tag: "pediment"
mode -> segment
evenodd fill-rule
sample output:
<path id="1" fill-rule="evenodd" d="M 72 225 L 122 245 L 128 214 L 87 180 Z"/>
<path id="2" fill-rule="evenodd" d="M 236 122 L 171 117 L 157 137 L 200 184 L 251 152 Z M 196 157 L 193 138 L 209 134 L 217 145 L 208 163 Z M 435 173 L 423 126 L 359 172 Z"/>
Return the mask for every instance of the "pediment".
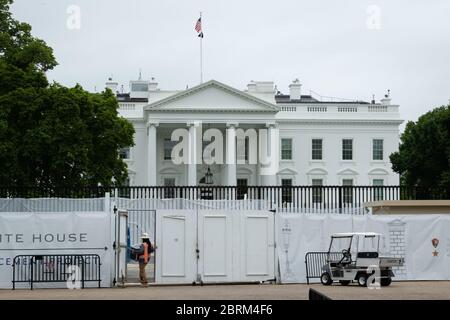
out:
<path id="1" fill-rule="evenodd" d="M 180 174 L 179 170 L 176 169 L 172 167 L 169 167 L 162 169 L 158 172 L 161 174 L 172 175 L 176 175 Z"/>
<path id="2" fill-rule="evenodd" d="M 367 173 L 370 175 L 388 175 L 389 173 L 388 171 L 382 168 L 376 168 L 371 170 Z"/>
<path id="3" fill-rule="evenodd" d="M 253 171 L 251 169 L 247 168 L 238 168 L 237 171 L 237 175 L 252 175 L 253 173 Z"/>
<path id="4" fill-rule="evenodd" d="M 326 175 L 328 174 L 327 170 L 326 170 L 322 168 L 314 168 L 310 170 L 306 173 L 309 175 Z"/>
<path id="5" fill-rule="evenodd" d="M 205 111 L 228 112 L 267 112 L 276 113 L 280 109 L 275 105 L 246 93 L 214 80 L 205 83 L 184 91 L 178 93 L 166 98 L 147 105 L 144 109 L 151 112 L 172 111 L 199 112 Z"/>
<path id="6" fill-rule="evenodd" d="M 298 172 L 292 169 L 288 168 L 285 168 L 281 170 L 278 173 L 278 175 L 297 175 L 298 173 Z"/>
<path id="7" fill-rule="evenodd" d="M 337 173 L 339 175 L 358 175 L 358 172 L 352 169 L 347 168 L 347 169 L 342 170 Z"/>

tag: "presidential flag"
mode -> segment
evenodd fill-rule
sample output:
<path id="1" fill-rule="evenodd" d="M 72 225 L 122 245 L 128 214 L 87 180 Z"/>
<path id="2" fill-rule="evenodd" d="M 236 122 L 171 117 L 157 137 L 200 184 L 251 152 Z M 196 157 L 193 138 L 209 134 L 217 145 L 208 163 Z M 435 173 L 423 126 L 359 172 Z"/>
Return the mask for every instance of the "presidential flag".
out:
<path id="1" fill-rule="evenodd" d="M 203 35 L 201 23 L 201 16 L 197 21 L 196 25 L 195 26 L 195 30 L 197 31 L 198 35 L 198 37 L 203 38 L 204 35 Z"/>

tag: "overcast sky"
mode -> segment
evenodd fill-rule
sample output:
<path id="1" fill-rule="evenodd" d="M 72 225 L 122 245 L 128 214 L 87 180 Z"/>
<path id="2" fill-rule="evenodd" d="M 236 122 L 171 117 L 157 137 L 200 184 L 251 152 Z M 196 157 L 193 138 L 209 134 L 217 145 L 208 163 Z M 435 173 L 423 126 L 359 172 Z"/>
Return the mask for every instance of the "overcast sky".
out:
<path id="1" fill-rule="evenodd" d="M 79 83 L 89 91 L 101 90 L 108 76 L 112 75 L 128 91 L 128 81 L 137 78 L 141 68 L 144 78 L 155 77 L 162 89 L 181 89 L 199 84 L 199 40 L 194 29 L 199 12 L 203 12 L 203 30 L 204 80 L 214 79 L 243 90 L 250 80 L 273 80 L 283 93 L 288 93 L 288 84 L 297 77 L 303 83 L 303 92 L 308 95 L 311 90 L 322 95 L 370 101 L 373 93 L 378 101 L 390 88 L 392 103 L 400 104 L 402 119 L 412 120 L 436 106 L 447 104 L 450 98 L 450 1 L 446 0 L 379 0 L 309 0 L 251 0 L 126 0 L 16 0 L 11 9 L 16 19 L 30 23 L 36 36 L 46 41 L 53 49 L 59 65 L 48 74 L 49 78 L 68 86 Z M 76 14 L 71 5 L 77 6 L 80 11 L 80 28 L 74 23 Z"/>

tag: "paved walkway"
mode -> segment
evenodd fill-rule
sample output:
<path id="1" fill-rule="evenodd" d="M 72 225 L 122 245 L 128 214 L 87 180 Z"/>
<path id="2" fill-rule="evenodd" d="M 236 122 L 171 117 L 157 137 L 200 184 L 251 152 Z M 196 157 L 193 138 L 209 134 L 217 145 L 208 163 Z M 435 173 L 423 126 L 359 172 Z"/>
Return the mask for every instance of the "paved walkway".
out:
<path id="1" fill-rule="evenodd" d="M 306 285 L 302 284 L 282 285 L 265 284 L 243 285 L 216 285 L 194 286 L 150 286 L 146 288 L 142 287 L 111 288 L 97 289 L 92 288 L 81 290 L 55 289 L 36 289 L 32 291 L 27 289 L 14 290 L 0 290 L 0 299 L 119 299 L 131 299 L 135 300 L 148 299 L 179 299 L 206 300 L 210 299 L 219 300 L 254 300 L 281 299 L 285 300 L 296 299 L 308 299 L 309 288 L 313 288 L 325 294 L 333 299 L 424 299 L 450 299 L 450 281 L 424 281 L 420 282 L 394 282 L 390 287 L 386 287 L 379 290 L 371 290 L 353 285 L 344 287 L 337 284 L 327 287 L 320 284 Z"/>

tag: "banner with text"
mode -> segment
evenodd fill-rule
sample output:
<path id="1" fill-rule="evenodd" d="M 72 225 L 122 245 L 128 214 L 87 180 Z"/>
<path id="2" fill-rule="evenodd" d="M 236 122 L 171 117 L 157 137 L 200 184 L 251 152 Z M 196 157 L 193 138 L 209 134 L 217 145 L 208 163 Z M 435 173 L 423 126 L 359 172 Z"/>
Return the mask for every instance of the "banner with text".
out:
<path id="1" fill-rule="evenodd" d="M 110 215 L 106 212 L 99 212 L 77 212 L 35 213 L 0 213 L 0 288 L 12 288 L 13 266 L 14 257 L 21 255 L 89 254 L 98 254 L 101 262 L 101 287 L 110 287 L 112 259 Z M 43 284 L 36 284 L 36 287 L 65 287 L 64 283 L 56 284 L 47 283 Z M 98 286 L 98 283 L 86 283 L 86 286 Z M 22 284 L 17 287 L 29 287 L 29 284 Z"/>

